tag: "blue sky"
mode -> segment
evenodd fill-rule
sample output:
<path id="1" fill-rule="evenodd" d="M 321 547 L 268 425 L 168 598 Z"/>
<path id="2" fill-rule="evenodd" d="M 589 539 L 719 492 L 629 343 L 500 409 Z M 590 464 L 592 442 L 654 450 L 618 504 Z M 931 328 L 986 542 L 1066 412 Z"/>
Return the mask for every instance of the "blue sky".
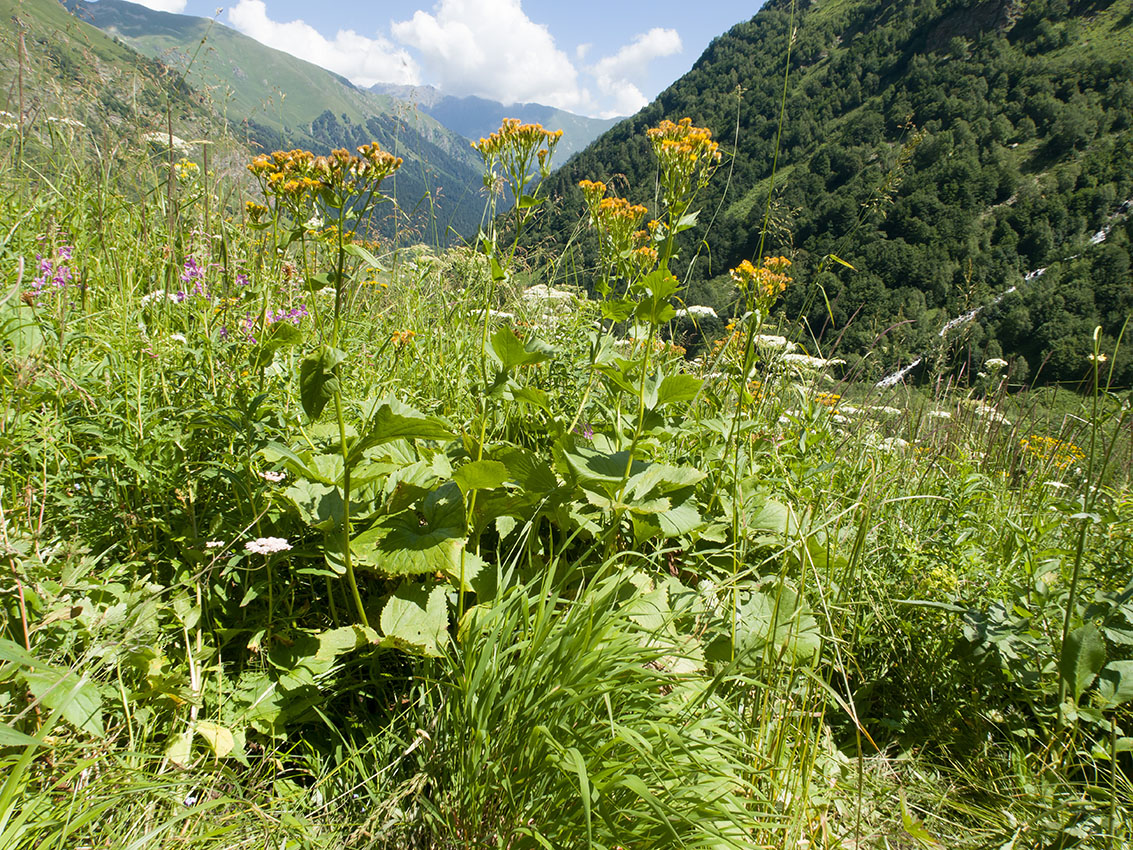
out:
<path id="1" fill-rule="evenodd" d="M 453 95 L 477 95 L 505 102 L 534 101 L 597 117 L 634 113 L 690 68 L 713 37 L 755 14 L 762 0 L 719 0 L 697 3 L 680 0 L 641 2 L 578 0 L 379 0 L 363 3 L 329 0 L 314 4 L 297 0 L 236 0 L 220 8 L 214 0 L 145 0 L 144 5 L 167 11 L 214 18 L 262 42 L 333 70 L 364 86 L 379 82 L 432 84 Z"/>

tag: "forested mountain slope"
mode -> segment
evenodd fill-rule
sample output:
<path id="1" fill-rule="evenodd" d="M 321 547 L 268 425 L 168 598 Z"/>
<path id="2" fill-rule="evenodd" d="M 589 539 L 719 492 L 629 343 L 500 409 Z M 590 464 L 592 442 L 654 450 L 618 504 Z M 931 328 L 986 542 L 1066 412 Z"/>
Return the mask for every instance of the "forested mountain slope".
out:
<path id="1" fill-rule="evenodd" d="M 340 147 L 351 149 L 374 140 L 406 161 L 387 188 L 393 192 L 419 238 L 428 241 L 447 241 L 446 230 L 474 236 L 484 205 L 478 191 L 481 184 L 480 161 L 466 139 L 443 126 L 439 121 L 389 96 L 355 87 L 347 80 L 320 67 L 264 45 L 232 29 L 204 18 L 157 11 L 122 0 L 65 0 L 74 15 L 174 69 L 199 91 L 208 93 L 214 109 L 224 116 L 237 134 L 246 135 L 254 146 L 266 150 L 301 147 L 321 153 Z"/>
<path id="2" fill-rule="evenodd" d="M 643 111 L 609 131 L 552 178 L 551 193 L 562 201 L 543 220 L 537 239 L 566 234 L 583 207 L 579 179 L 612 179 L 617 190 L 653 186 L 652 162 L 643 130 L 666 118 L 690 117 L 733 151 L 701 198 L 701 235 L 710 219 L 706 242 L 692 268 L 686 300 L 727 310 L 733 300 L 727 270 L 760 252 L 791 254 L 797 282 L 781 306 L 787 319 L 805 318 L 811 347 L 846 356 L 868 376 L 877 376 L 918 356 L 978 367 L 987 356 L 1007 356 L 1017 380 L 1078 381 L 1086 371 L 1094 327 L 1103 326 L 1103 347 L 1112 348 L 1133 308 L 1127 199 L 1133 197 L 1133 0 L 821 0 L 773 0 L 752 19 L 717 37 L 692 69 Z M 977 320 L 939 335 L 947 320 L 983 305 Z M 1126 386 L 1133 381 L 1133 360 L 1120 354 L 1113 378 Z M 773 181 L 780 102 L 785 116 Z M 854 271 L 823 258 L 832 253 L 852 264 Z M 690 237 L 683 256 L 691 258 L 697 247 Z"/>

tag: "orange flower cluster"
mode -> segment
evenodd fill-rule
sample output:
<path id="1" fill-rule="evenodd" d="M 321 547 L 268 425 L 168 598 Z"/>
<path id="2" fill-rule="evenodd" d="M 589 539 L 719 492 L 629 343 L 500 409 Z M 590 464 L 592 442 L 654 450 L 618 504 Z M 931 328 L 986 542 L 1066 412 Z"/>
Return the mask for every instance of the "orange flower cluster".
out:
<path id="1" fill-rule="evenodd" d="M 249 200 L 245 207 L 246 213 L 249 219 L 254 223 L 259 223 L 264 217 L 268 215 L 270 211 L 268 207 Z"/>
<path id="2" fill-rule="evenodd" d="M 791 266 L 791 260 L 781 257 L 765 257 L 758 268 L 746 259 L 737 267 L 730 271 L 731 277 L 743 292 L 752 294 L 758 301 L 766 303 L 772 301 L 785 290 L 788 284 L 793 280 L 785 271 Z"/>
<path id="3" fill-rule="evenodd" d="M 711 356 L 717 358 L 728 345 L 733 352 L 742 346 L 742 332 L 738 330 L 733 330 L 729 335 L 715 340 L 713 345 Z M 728 329 L 734 328 L 734 325 L 728 324 Z"/>
<path id="4" fill-rule="evenodd" d="M 1065 470 L 1071 467 L 1080 465 L 1086 458 L 1085 452 L 1079 447 L 1073 443 L 1042 435 L 1032 434 L 1020 440 L 1020 447 L 1024 454 L 1031 455 L 1038 463 L 1049 464 L 1060 470 Z"/>
<path id="5" fill-rule="evenodd" d="M 545 130 L 541 124 L 522 124 L 519 119 L 504 118 L 499 130 L 471 144 L 486 161 L 504 156 L 510 151 L 523 150 L 529 152 L 537 149 L 537 157 L 541 167 L 546 165 L 546 159 L 557 144 L 563 134 L 563 130 L 551 131 Z"/>
<path id="6" fill-rule="evenodd" d="M 842 398 L 840 394 L 827 392 L 820 392 L 815 395 L 815 401 L 820 404 L 832 408 L 836 407 Z"/>
<path id="7" fill-rule="evenodd" d="M 415 331 L 407 330 L 400 330 L 394 332 L 391 336 L 390 341 L 398 347 L 402 347 L 411 342 L 416 335 Z"/>
<path id="8" fill-rule="evenodd" d="M 712 132 L 706 128 L 694 127 L 690 118 L 685 117 L 676 123 L 669 120 L 663 120 L 659 126 L 647 130 L 647 134 L 660 166 L 661 185 L 668 205 L 672 208 L 679 205 L 707 183 L 721 158 L 718 143 L 711 140 Z"/>
<path id="9" fill-rule="evenodd" d="M 646 207 L 615 196 L 606 197 L 607 185 L 600 181 L 582 180 L 578 185 L 582 190 L 588 207 L 591 225 L 598 231 L 602 240 L 602 249 L 608 261 L 625 260 L 628 264 L 628 269 L 623 269 L 631 276 L 643 274 L 656 263 L 658 255 L 656 248 L 651 244 L 656 222 L 649 222 L 648 230 L 639 228 L 647 211 Z"/>
<path id="10" fill-rule="evenodd" d="M 336 149 L 327 156 L 317 156 L 306 150 L 277 151 L 270 154 L 260 154 L 253 159 L 247 168 L 261 181 L 266 194 L 276 195 L 295 207 L 307 197 L 319 196 L 331 191 L 352 191 L 360 188 L 365 184 L 378 183 L 402 166 L 402 159 L 382 150 L 376 142 L 357 147 L 358 155 L 353 155 L 344 149 Z"/>

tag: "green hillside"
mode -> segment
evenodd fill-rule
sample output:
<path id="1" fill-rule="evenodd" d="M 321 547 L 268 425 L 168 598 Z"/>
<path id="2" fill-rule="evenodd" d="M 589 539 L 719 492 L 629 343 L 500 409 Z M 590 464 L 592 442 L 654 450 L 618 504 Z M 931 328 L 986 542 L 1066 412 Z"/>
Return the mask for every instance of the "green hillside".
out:
<path id="1" fill-rule="evenodd" d="M 186 139 L 208 137 L 215 124 L 214 115 L 195 93 L 162 65 L 110 39 L 100 30 L 72 18 L 55 0 L 0 0 L 0 84 L 5 94 L 3 109 L 13 115 L 22 110 L 25 125 L 44 126 L 50 120 L 66 119 L 82 123 L 108 152 L 136 141 L 139 133 L 167 131 L 171 119 L 175 134 Z M 35 137 L 30 135 L 24 143 L 35 145 Z"/>
<path id="2" fill-rule="evenodd" d="M 267 150 L 300 147 L 322 152 L 338 147 L 353 147 L 374 140 L 407 161 L 390 187 L 422 239 L 446 241 L 454 233 L 474 235 L 484 204 L 474 188 L 479 186 L 480 162 L 466 140 L 430 117 L 389 96 L 358 89 L 347 80 L 313 64 L 268 47 L 223 25 L 203 18 L 159 12 L 121 0 L 68 0 L 66 5 L 76 15 L 142 53 L 184 73 L 186 80 L 210 99 L 216 111 L 256 146 Z"/>
<path id="3" fill-rule="evenodd" d="M 561 209 L 544 220 L 537 238 L 564 233 L 583 207 L 577 180 L 626 175 L 617 185 L 650 185 L 653 166 L 642 130 L 664 119 L 690 116 L 735 153 L 699 200 L 713 224 L 690 272 L 687 300 L 727 311 L 733 298 L 727 270 L 758 253 L 790 253 L 800 285 L 788 292 L 781 308 L 790 321 L 802 316 L 809 327 L 808 345 L 847 357 L 864 376 L 876 378 L 915 359 L 976 372 L 987 357 L 1007 356 L 1017 381 L 1080 381 L 1093 331 L 1100 324 L 1106 346 L 1114 343 L 1133 307 L 1130 279 L 1130 223 L 1123 204 L 1133 193 L 1133 1 L 1039 0 L 1032 2 L 952 0 L 831 0 L 796 3 L 774 0 L 753 18 L 714 40 L 693 68 L 640 113 L 611 130 L 552 178 Z M 1124 385 L 1133 381 L 1133 358 L 1118 356 L 1114 378 Z M 947 321 L 983 305 L 978 320 L 939 334 Z M 780 103 L 786 105 L 782 136 L 776 149 Z M 824 259 L 833 252 L 856 270 Z M 690 241 L 683 252 L 686 263 L 697 249 Z M 787 33 L 796 32 L 787 62 Z"/>

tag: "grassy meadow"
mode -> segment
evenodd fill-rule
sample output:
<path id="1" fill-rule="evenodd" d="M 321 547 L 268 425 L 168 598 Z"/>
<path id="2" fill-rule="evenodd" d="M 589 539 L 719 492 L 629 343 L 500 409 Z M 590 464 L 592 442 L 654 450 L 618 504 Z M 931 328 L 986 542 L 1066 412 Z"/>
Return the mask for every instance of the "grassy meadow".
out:
<path id="1" fill-rule="evenodd" d="M 556 134 L 515 121 L 478 144 L 487 186 L 481 236 L 449 250 L 368 238 L 370 217 L 399 215 L 381 191 L 401 162 L 375 147 L 317 157 L 301 151 L 258 156 L 226 170 L 212 145 L 101 150 L 77 121 L 41 115 L 33 122 L 6 115 L 0 135 L 0 321 L 4 342 L 0 363 L 0 847 L 7 848 L 1126 848 L 1133 844 L 1133 518 L 1130 393 L 1108 385 L 1114 351 L 1083 350 L 1081 387 L 1022 390 L 993 359 L 964 385 L 950 379 L 946 356 L 929 384 L 878 390 L 822 356 L 778 308 L 792 283 L 790 257 L 755 256 L 732 271 L 736 304 L 727 317 L 685 303 L 671 267 L 678 232 L 705 228 L 697 200 L 725 153 L 705 129 L 666 121 L 649 132 L 657 181 L 618 198 L 597 181 L 582 184 L 600 255 L 596 266 L 515 248 L 547 203 L 539 184 L 553 166 Z M 548 287 L 567 268 L 576 285 Z"/>

